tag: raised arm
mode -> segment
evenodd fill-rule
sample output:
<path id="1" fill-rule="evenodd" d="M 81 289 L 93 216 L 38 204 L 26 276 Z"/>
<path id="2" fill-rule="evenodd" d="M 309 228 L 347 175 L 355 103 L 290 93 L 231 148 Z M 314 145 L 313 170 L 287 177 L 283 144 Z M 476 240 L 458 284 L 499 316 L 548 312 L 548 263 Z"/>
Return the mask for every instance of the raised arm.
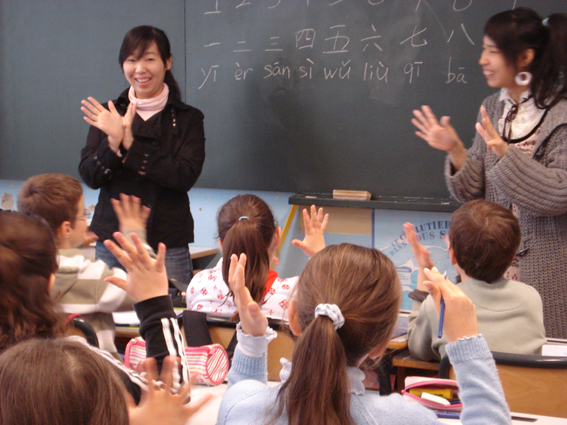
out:
<path id="1" fill-rule="evenodd" d="M 165 245 L 159 244 L 156 259 L 152 258 L 141 241 L 134 232 L 130 235 L 134 244 L 129 243 L 121 233 L 115 232 L 113 236 L 122 248 L 118 247 L 112 240 L 105 240 L 105 245 L 125 268 L 128 274 L 126 280 L 113 277 L 105 279 L 106 282 L 111 283 L 121 288 L 137 301 L 134 307 L 140 320 L 140 334 L 146 342 L 147 357 L 156 358 L 159 370 L 166 356 L 178 357 L 181 359 L 178 385 L 183 382 L 188 382 L 188 372 L 182 338 L 171 300 L 168 294 L 168 282 L 165 267 Z"/>
<path id="2" fill-rule="evenodd" d="M 456 373 L 460 391 L 460 398 L 464 406 L 461 415 L 461 423 L 466 425 L 479 424 L 511 424 L 510 414 L 492 356 L 485 339 L 479 334 L 475 308 L 474 304 L 462 291 L 458 286 L 443 278 L 436 268 L 424 270 L 428 280 L 423 283 L 428 289 L 435 303 L 437 314 L 439 314 L 441 301 L 443 298 L 445 305 L 444 322 L 443 331 L 448 341 L 447 352 Z"/>
<path id="3" fill-rule="evenodd" d="M 431 147 L 447 152 L 455 170 L 459 170 L 465 162 L 467 153 L 463 143 L 450 123 L 450 118 L 444 115 L 439 122 L 429 106 L 422 106 L 421 110 L 413 110 L 414 117 L 411 121 L 414 126 L 419 130 L 414 133 L 426 141 Z"/>
<path id="4" fill-rule="evenodd" d="M 302 212 L 305 229 L 305 236 L 303 241 L 296 239 L 292 240 L 291 244 L 301 249 L 307 256 L 311 257 L 325 247 L 325 243 L 324 234 L 327 226 L 329 215 L 327 214 L 323 215 L 323 208 L 316 209 L 315 205 L 312 205 L 309 214 L 306 207 Z"/>

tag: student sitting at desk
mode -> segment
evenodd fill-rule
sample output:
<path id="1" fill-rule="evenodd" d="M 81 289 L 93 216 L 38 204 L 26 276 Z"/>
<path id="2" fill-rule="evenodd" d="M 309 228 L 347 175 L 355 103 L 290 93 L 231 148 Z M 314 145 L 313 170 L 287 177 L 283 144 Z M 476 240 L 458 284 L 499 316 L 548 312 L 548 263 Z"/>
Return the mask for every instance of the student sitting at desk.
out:
<path id="1" fill-rule="evenodd" d="M 18 195 L 18 210 L 23 213 L 36 215 L 46 220 L 52 230 L 58 250 L 58 266 L 55 283 L 51 294 L 58 302 L 60 309 L 65 313 L 82 315 L 95 329 L 100 347 L 120 359 L 114 344 L 115 328 L 112 312 L 117 311 L 133 310 L 134 301 L 122 290 L 104 282 L 105 278 L 110 276 L 125 277 L 125 272 L 118 268 L 111 269 L 102 260 L 92 261 L 87 258 L 82 250 L 78 249 L 84 243 L 87 227 L 83 192 L 80 183 L 73 177 L 62 174 L 44 174 L 31 177 L 24 183 Z M 141 207 L 139 201 L 124 197 L 122 203 L 113 200 L 122 231 L 135 232 L 145 241 L 145 225 L 149 209 Z"/>
<path id="2" fill-rule="evenodd" d="M 280 245 L 281 229 L 276 224 L 269 206 L 256 195 L 247 194 L 234 197 L 221 207 L 217 219 L 219 243 L 224 256 L 213 269 L 203 270 L 194 277 L 189 286 L 186 296 L 188 310 L 194 310 L 229 318 L 237 313 L 227 282 L 229 262 L 222 262 L 233 254 L 245 253 L 248 258 L 246 272 L 248 277 L 247 282 L 253 298 L 261 307 L 266 316 L 274 319 L 287 320 L 287 306 L 289 297 L 297 281 L 297 277 L 282 280 L 272 268 L 278 262 L 275 256 L 276 248 Z M 317 211 L 312 205 L 310 218 L 306 208 L 303 212 L 306 233 L 303 241 L 293 240 L 292 244 L 302 249 L 306 255 L 311 256 L 325 247 L 324 234 L 328 219 L 328 215 L 323 216 L 322 208 Z"/>
<path id="3" fill-rule="evenodd" d="M 368 357 L 376 359 L 384 353 L 396 323 L 401 300 L 401 286 L 393 263 L 380 251 L 349 244 L 328 246 L 312 257 L 299 277 L 294 300 L 290 300 L 289 317 L 290 330 L 297 336 L 292 360 L 281 372 L 283 384 L 279 387 L 267 387 L 267 343 L 276 336 L 258 305 L 251 297 L 245 283 L 245 255 L 231 257 L 229 282 L 233 291 L 240 317 L 237 333 L 238 342 L 228 378 L 228 387 L 220 406 L 217 425 L 264 423 L 283 425 L 316 424 L 386 425 L 407 424 L 439 424 L 436 414 L 418 403 L 405 400 L 398 394 L 383 396 L 365 390 L 363 383 L 364 374 L 358 367 Z M 496 371 L 494 361 L 483 336 L 479 335 L 474 306 L 462 291 L 433 269 L 425 271 L 430 281 L 426 283 L 438 309 L 442 296 L 446 301 L 445 330 L 449 343 L 447 350 L 457 374 L 463 408 L 461 419 L 463 424 L 510 424 L 510 415 Z"/>
<path id="4" fill-rule="evenodd" d="M 476 200 L 464 204 L 453 214 L 449 234 L 449 256 L 461 278 L 460 289 L 475 303 L 479 329 L 486 339 L 491 351 L 521 354 L 541 354 L 541 347 L 546 343 L 541 296 L 533 287 L 517 281 L 505 279 L 503 275 L 515 257 L 521 239 L 519 223 L 511 211 L 491 201 Z M 418 241 L 412 225 L 406 222 L 404 229 L 419 267 L 418 286 L 409 296 L 414 300 L 408 328 L 410 353 L 415 357 L 424 360 L 440 360 L 446 353 L 447 337 L 438 335 L 439 323 L 433 298 L 427 296 L 423 281 L 425 277 L 423 270 L 433 266 L 429 253 Z"/>
<path id="5" fill-rule="evenodd" d="M 57 250 L 52 231 L 45 220 L 38 217 L 10 211 L 0 212 L 0 353 L 19 343 L 33 338 L 52 339 L 64 337 L 65 328 L 54 299 L 49 296 L 56 279 L 55 274 L 58 268 L 57 257 Z M 146 342 L 148 357 L 154 358 L 160 370 L 167 355 L 182 358 L 172 386 L 175 391 L 179 390 L 181 383 L 188 381 L 185 353 L 171 299 L 167 294 L 167 277 L 163 271 L 164 280 L 142 279 L 149 282 L 152 293 L 142 296 L 138 293 L 131 297 L 137 301 L 134 307 L 140 319 L 140 333 Z M 66 338 L 83 344 L 113 366 L 121 378 L 128 392 L 135 403 L 139 403 L 141 391 L 148 388 L 146 378 L 125 367 L 123 362 L 105 351 L 87 344 L 86 339 L 76 336 L 70 336 Z M 163 245 L 156 260 L 152 260 L 139 239 L 132 233 L 137 243 L 132 255 L 144 258 L 145 264 L 155 261 L 164 270 L 165 249 Z M 129 283 L 140 274 L 140 267 L 134 268 L 127 264 Z M 122 282 L 116 275 L 106 279 L 114 282 Z M 125 239 L 120 233 L 116 233 L 119 238 Z"/>

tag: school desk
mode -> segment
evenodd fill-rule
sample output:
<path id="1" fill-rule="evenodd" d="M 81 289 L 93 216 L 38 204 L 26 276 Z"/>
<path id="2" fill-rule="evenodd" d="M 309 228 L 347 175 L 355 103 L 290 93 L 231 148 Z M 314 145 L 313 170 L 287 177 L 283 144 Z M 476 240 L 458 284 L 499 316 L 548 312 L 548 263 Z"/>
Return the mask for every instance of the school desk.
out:
<path id="1" fill-rule="evenodd" d="M 227 384 L 222 384 L 215 387 L 207 387 L 199 385 L 193 387 L 191 397 L 196 401 L 200 399 L 206 394 L 212 394 L 217 396 L 206 405 L 190 419 L 190 423 L 205 425 L 211 425 L 215 424 L 218 416 L 218 411 L 223 395 L 227 388 Z M 512 425 L 567 425 L 567 419 L 549 417 L 525 414 L 512 413 L 513 418 L 523 418 L 521 419 L 512 419 Z M 441 423 L 452 424 L 461 424 L 460 420 L 450 419 L 440 419 Z M 276 382 L 268 382 L 268 386 L 274 386 L 280 384 Z"/>

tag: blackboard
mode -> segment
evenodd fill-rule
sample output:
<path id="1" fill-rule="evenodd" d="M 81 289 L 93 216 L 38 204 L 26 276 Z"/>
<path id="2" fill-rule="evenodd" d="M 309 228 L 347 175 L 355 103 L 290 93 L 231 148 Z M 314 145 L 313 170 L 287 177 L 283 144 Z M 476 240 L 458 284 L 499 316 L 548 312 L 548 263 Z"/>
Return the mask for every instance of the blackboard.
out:
<path id="1" fill-rule="evenodd" d="M 102 101 L 115 98 L 127 85 L 116 59 L 123 35 L 133 26 L 150 23 L 165 30 L 172 43 L 174 75 L 182 88 L 184 101 L 204 111 L 208 153 L 198 187 L 296 192 L 328 192 L 334 189 L 368 190 L 375 195 L 444 198 L 447 194 L 442 174 L 444 154 L 430 148 L 414 135 L 410 121 L 412 109 L 427 102 L 437 113 L 450 115 L 463 140 L 470 146 L 480 100 L 493 91 L 487 87 L 478 65 L 484 22 L 494 13 L 519 6 L 531 6 L 544 16 L 556 11 L 567 12 L 567 3 L 562 0 L 172 0 L 100 0 L 0 0 L 0 179 L 21 180 L 42 172 L 61 172 L 78 177 L 77 166 L 88 128 L 79 109 L 81 99 L 91 95 Z"/>
<path id="2" fill-rule="evenodd" d="M 377 196 L 407 195 L 444 198 L 448 196 L 443 176 L 444 154 L 431 148 L 415 135 L 410 120 L 414 108 L 427 103 L 439 114 L 449 115 L 467 145 L 471 144 L 478 110 L 482 99 L 491 93 L 478 64 L 485 21 L 495 13 L 517 6 L 532 6 L 542 14 L 567 10 L 564 1 L 460 0 L 295 0 L 236 1 L 207 0 L 191 2 L 187 10 L 187 100 L 201 109 L 206 115 L 207 151 L 206 165 L 199 182 L 200 186 L 303 192 L 329 192 L 335 189 L 366 190 Z"/>

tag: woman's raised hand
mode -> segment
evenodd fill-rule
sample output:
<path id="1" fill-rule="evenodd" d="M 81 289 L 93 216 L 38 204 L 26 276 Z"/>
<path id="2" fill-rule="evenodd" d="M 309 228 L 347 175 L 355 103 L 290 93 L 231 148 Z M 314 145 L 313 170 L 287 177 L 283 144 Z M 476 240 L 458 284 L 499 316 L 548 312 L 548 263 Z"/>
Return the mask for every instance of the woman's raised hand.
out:
<path id="1" fill-rule="evenodd" d="M 421 110 L 413 110 L 414 117 L 411 121 L 414 126 L 418 128 L 415 134 L 426 141 L 432 147 L 440 150 L 445 151 L 449 154 L 451 162 L 456 170 L 460 169 L 464 163 L 467 155 L 464 145 L 456 132 L 450 123 L 450 118 L 444 115 L 439 122 L 429 106 L 422 106 Z"/>
<path id="2" fill-rule="evenodd" d="M 249 290 L 245 285 L 245 276 L 246 254 L 241 254 L 239 259 L 234 253 L 230 259 L 230 263 L 228 280 L 234 299 L 235 304 L 238 310 L 242 331 L 246 334 L 254 336 L 262 336 L 266 335 L 268 324 L 268 320 L 261 311 L 259 305 L 252 298 Z"/>
<path id="3" fill-rule="evenodd" d="M 434 301 L 437 313 L 439 316 L 441 299 L 443 298 L 445 306 L 443 330 L 448 342 L 453 342 L 460 338 L 469 337 L 479 334 L 475 307 L 471 300 L 467 297 L 459 287 L 451 282 L 443 278 L 443 275 L 435 268 L 423 270 L 428 280 L 423 282 L 432 297 Z"/>
<path id="4" fill-rule="evenodd" d="M 488 116 L 485 107 L 481 106 L 480 110 L 482 118 L 480 122 L 476 124 L 476 129 L 483 138 L 487 146 L 488 150 L 492 151 L 501 158 L 507 152 L 508 148 L 508 144 L 505 142 L 494 128 Z"/>
<path id="5" fill-rule="evenodd" d="M 327 226 L 329 215 L 327 214 L 323 215 L 323 208 L 316 209 L 315 204 L 310 207 L 311 214 L 308 213 L 307 208 L 303 209 L 303 217 L 305 229 L 305 236 L 303 241 L 296 239 L 292 240 L 291 244 L 303 250 L 306 255 L 310 257 L 326 247 L 325 243 L 324 234 Z"/>
<path id="6" fill-rule="evenodd" d="M 97 100 L 92 97 L 88 97 L 87 100 L 81 100 L 81 110 L 85 115 L 84 120 L 88 123 L 104 132 L 108 137 L 108 142 L 110 146 L 114 151 L 118 151 L 120 145 L 124 136 L 123 119 L 116 109 L 112 101 L 108 101 L 108 110 L 101 105 Z"/>
<path id="7" fill-rule="evenodd" d="M 122 120 L 124 134 L 122 143 L 125 149 L 129 150 L 134 140 L 132 130 L 132 123 L 136 112 L 137 104 L 136 102 L 131 102 L 128 106 L 127 110 Z"/>
<path id="8" fill-rule="evenodd" d="M 422 106 L 421 110 L 414 110 L 413 114 L 415 118 L 412 118 L 411 122 L 419 130 L 414 133 L 426 141 L 434 148 L 448 152 L 456 148 L 461 142 L 456 132 L 450 123 L 450 118 L 446 116 L 442 117 L 440 123 L 429 106 Z"/>

